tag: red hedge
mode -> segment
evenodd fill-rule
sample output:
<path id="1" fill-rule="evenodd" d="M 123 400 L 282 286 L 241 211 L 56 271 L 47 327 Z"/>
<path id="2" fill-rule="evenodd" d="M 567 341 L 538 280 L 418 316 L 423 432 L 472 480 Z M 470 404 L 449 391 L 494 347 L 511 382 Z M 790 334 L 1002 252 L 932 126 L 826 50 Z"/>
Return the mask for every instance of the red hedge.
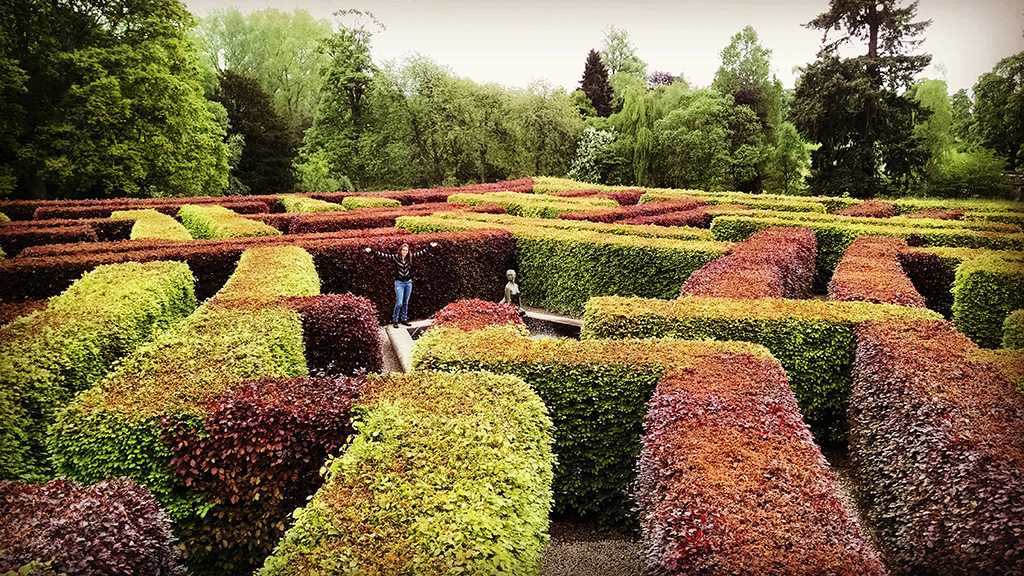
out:
<path id="1" fill-rule="evenodd" d="M 8 258 L 17 256 L 25 247 L 52 244 L 60 244 L 84 242 L 97 242 L 98 238 L 94 229 L 87 225 L 79 225 L 75 226 L 47 227 L 0 227 L 0 245 Z"/>
<path id="2" fill-rule="evenodd" d="M 721 258 L 707 264 L 694 272 L 684 283 L 680 296 L 722 297 L 743 299 L 776 298 L 802 299 L 809 295 L 813 281 L 817 248 L 813 231 L 808 228 L 787 228 L 775 227 L 757 233 L 744 242 L 735 245 Z"/>
<path id="3" fill-rule="evenodd" d="M 42 228 L 50 228 L 89 225 L 96 234 L 98 241 L 105 242 L 129 239 L 135 221 L 130 219 L 122 220 L 112 220 L 108 218 L 97 218 L 95 219 L 58 219 L 0 222 L 0 232 L 8 230 L 26 230 Z"/>
<path id="4" fill-rule="evenodd" d="M 263 202 L 271 212 L 283 211 L 276 195 L 254 195 L 252 196 L 236 196 L 161 198 L 124 198 L 102 199 L 62 200 L 0 200 L 0 211 L 15 221 L 32 220 L 38 208 L 66 209 L 80 207 L 112 207 L 116 210 L 148 209 L 157 209 L 173 206 L 179 207 L 185 204 L 213 204 L 222 205 L 234 203 Z"/>
<path id="5" fill-rule="evenodd" d="M 850 454 L 860 481 L 855 486 L 894 574 L 1024 574 L 1024 512 L 1024 397 L 991 365 L 971 361 L 965 356 L 977 347 L 946 321 L 888 321 L 865 322 L 856 329 L 857 344 L 850 410 Z"/>
<path id="6" fill-rule="evenodd" d="M 923 218 L 945 220 L 960 220 L 965 213 L 963 210 L 926 209 L 904 214 L 903 216 L 907 218 Z"/>
<path id="7" fill-rule="evenodd" d="M 859 575 L 887 573 L 875 553 L 869 546 L 853 514 L 841 501 L 832 473 L 801 418 L 795 399 L 779 363 L 745 354 L 721 353 L 696 366 L 666 373 L 658 383 L 645 418 L 635 498 L 639 509 L 646 573 L 663 575 L 734 574 L 808 575 L 813 574 Z"/>
<path id="8" fill-rule="evenodd" d="M 625 206 L 621 206 L 617 208 L 602 208 L 559 214 L 557 218 L 572 220 L 579 220 L 608 223 L 628 219 L 667 213 L 693 210 L 700 206 L 705 206 L 706 202 L 690 197 L 685 197 L 667 201 Z"/>
<path id="9" fill-rule="evenodd" d="M 445 202 L 450 195 L 460 193 L 481 193 L 507 191 L 520 192 L 533 192 L 534 182 L 532 178 L 523 178 L 512 181 L 502 181 L 494 183 L 477 184 L 458 187 L 446 187 L 430 189 L 418 189 L 399 191 L 358 192 L 338 192 L 309 194 L 314 198 L 329 201 L 338 202 L 346 197 L 353 196 L 378 197 L 397 199 L 404 205 Z"/>
<path id="10" fill-rule="evenodd" d="M 316 296 L 286 298 L 281 301 L 287 306 L 296 310 L 302 316 L 304 344 L 308 371 L 313 374 L 328 375 L 341 374 L 351 376 L 367 372 L 381 372 L 384 368 L 376 310 L 368 299 L 348 294 L 323 294 Z"/>
<path id="11" fill-rule="evenodd" d="M 210 401 L 201 434 L 197 437 L 193 425 L 164 421 L 164 440 L 172 450 L 171 467 L 184 484 L 217 504 L 207 515 L 179 528 L 179 533 L 190 535 L 190 540 L 183 542 L 184 548 L 194 552 L 188 563 L 226 573 L 252 573 L 259 568 L 283 535 L 293 511 L 304 504 L 323 482 L 319 471 L 330 455 L 337 456 L 352 433 L 349 412 L 361 389 L 363 381 L 344 377 L 264 379 L 250 382 Z M 195 543 L 211 541 L 226 543 L 207 558 L 202 557 L 204 547 Z"/>
<path id="12" fill-rule="evenodd" d="M 580 189 L 576 190 L 566 190 L 550 192 L 549 195 L 553 196 L 573 198 L 587 197 L 604 198 L 613 199 L 621 205 L 636 205 L 644 192 L 641 190 L 625 190 L 609 192 L 593 189 Z"/>
<path id="13" fill-rule="evenodd" d="M 864 202 L 838 210 L 834 214 L 840 216 L 866 217 L 873 218 L 888 218 L 896 216 L 898 212 L 896 205 L 890 202 L 874 200 L 866 200 Z"/>
<path id="14" fill-rule="evenodd" d="M 852 242 L 845 252 L 828 285 L 828 296 L 831 301 L 860 301 L 878 303 L 884 303 L 924 308 L 925 301 L 903 269 L 899 256 L 908 248 L 906 241 L 895 237 L 861 236 Z"/>
<path id="15" fill-rule="evenodd" d="M 475 299 L 461 299 L 446 306 L 437 313 L 432 326 L 444 326 L 457 328 L 464 331 L 478 330 L 492 325 L 513 324 L 525 326 L 525 322 L 519 315 L 517 307 L 513 304 L 507 303 L 498 303 Z"/>
<path id="16" fill-rule="evenodd" d="M 706 229 L 710 227 L 713 216 L 704 209 L 698 209 L 674 212 L 650 216 L 645 216 L 621 220 L 617 223 L 623 224 L 642 225 L 675 226 L 685 226 Z"/>
<path id="17" fill-rule="evenodd" d="M 955 271 L 946 266 L 936 254 L 923 251 L 902 251 L 899 256 L 900 265 L 918 292 L 923 298 L 927 308 L 941 313 L 948 318 L 952 315 L 953 296 L 952 287 L 955 277 Z"/>
<path id="18" fill-rule="evenodd" d="M 158 574 L 172 576 L 185 575 L 172 540 L 170 521 L 148 490 L 131 479 L 107 479 L 87 488 L 73 481 L 60 479 L 41 485 L 28 485 L 18 482 L 0 481 L 0 574 L 38 560 L 53 560 L 52 569 L 73 576 L 129 574 Z"/>
<path id="19" fill-rule="evenodd" d="M 112 212 L 116 211 L 143 208 L 151 209 L 172 216 L 176 216 L 181 206 L 189 202 L 179 202 L 141 206 L 134 202 L 110 203 L 81 206 L 56 205 L 39 207 L 35 211 L 33 220 L 58 219 L 109 218 Z M 266 202 L 255 200 L 256 201 L 226 200 L 209 204 L 216 204 L 241 214 L 266 213 L 270 211 Z"/>

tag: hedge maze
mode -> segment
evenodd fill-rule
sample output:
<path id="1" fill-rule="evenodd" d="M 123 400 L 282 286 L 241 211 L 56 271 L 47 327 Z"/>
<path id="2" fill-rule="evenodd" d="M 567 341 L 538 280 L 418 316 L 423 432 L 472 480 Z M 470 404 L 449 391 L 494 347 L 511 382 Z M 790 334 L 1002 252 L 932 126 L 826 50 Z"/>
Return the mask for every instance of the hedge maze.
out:
<path id="1" fill-rule="evenodd" d="M 0 541 L 0 572 L 110 574 L 112 566 L 137 574 L 539 574 L 551 512 L 566 512 L 639 531 L 644 567 L 650 574 L 1024 574 L 1024 205 L 1002 202 L 914 199 L 875 201 L 682 190 L 624 189 L 542 177 L 459 188 L 149 200 L 0 201 Z M 414 344 L 412 372 L 386 375 L 380 325 L 391 323 L 392 264 L 365 251 L 395 253 L 403 242 L 416 251 L 410 318 L 437 320 Z M 582 317 L 581 339 L 531 337 L 513 304 L 500 304 L 507 269 L 517 270 L 523 305 Z M 853 483 L 844 489 L 818 446 L 847 446 Z"/>

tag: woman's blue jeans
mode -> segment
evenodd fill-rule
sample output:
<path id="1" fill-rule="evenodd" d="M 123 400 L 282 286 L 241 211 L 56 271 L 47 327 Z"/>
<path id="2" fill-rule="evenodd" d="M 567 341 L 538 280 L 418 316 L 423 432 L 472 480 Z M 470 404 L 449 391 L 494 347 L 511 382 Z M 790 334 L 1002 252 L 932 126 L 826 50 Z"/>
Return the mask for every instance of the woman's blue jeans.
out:
<path id="1" fill-rule="evenodd" d="M 398 323 L 400 314 L 403 322 L 408 321 L 408 304 L 412 289 L 412 281 L 408 280 L 404 281 L 396 280 L 395 285 L 396 302 L 393 314 L 393 323 Z"/>

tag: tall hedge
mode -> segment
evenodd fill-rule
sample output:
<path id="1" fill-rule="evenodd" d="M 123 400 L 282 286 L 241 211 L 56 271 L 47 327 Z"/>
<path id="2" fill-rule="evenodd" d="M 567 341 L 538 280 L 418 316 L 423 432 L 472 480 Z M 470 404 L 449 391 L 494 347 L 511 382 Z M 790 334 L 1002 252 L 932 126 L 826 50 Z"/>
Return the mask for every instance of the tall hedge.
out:
<path id="1" fill-rule="evenodd" d="M 287 213 L 313 213 L 345 210 L 345 207 L 338 203 L 334 203 L 308 197 L 293 195 L 282 195 L 279 199 L 279 201 Z"/>
<path id="2" fill-rule="evenodd" d="M 449 196 L 447 201 L 463 203 L 472 206 L 483 204 L 496 204 L 503 207 L 510 215 L 538 218 L 554 218 L 563 213 L 574 212 L 581 210 L 604 207 L 609 208 L 616 208 L 620 205 L 614 200 L 603 198 L 571 198 L 514 192 L 496 192 L 483 194 L 460 193 Z"/>
<path id="3" fill-rule="evenodd" d="M 420 373 L 370 377 L 354 416 L 359 433 L 342 456 L 327 465 L 327 482 L 305 507 L 295 512 L 295 523 L 259 573 L 266 576 L 324 573 L 440 575 L 539 575 L 542 551 L 546 542 L 552 478 L 551 421 L 538 395 L 520 379 L 481 372 L 462 374 Z"/>
<path id="4" fill-rule="evenodd" d="M 710 231 L 681 226 L 645 225 L 629 225 L 622 223 L 608 223 L 584 221 L 569 221 L 561 219 L 528 218 L 503 214 L 495 214 L 479 213 L 459 210 L 455 211 L 435 213 L 431 216 L 458 221 L 466 229 L 478 229 L 491 227 L 500 228 L 519 226 L 546 227 L 561 230 L 588 231 L 619 235 L 631 235 L 656 238 L 670 238 L 684 240 L 711 240 Z"/>
<path id="5" fill-rule="evenodd" d="M 901 263 L 901 255 L 907 248 L 906 242 L 897 238 L 887 237 L 861 236 L 852 242 L 845 252 L 842 260 L 837 266 L 828 286 L 829 299 L 835 301 L 856 301 L 892 304 L 924 308 L 926 302 L 905 272 Z"/>
<path id="6" fill-rule="evenodd" d="M 1003 326 L 1003 334 L 1002 347 L 1009 349 L 1024 349 L 1024 309 L 1018 309 L 1007 316 Z"/>
<path id="7" fill-rule="evenodd" d="M 995 367 L 969 358 L 976 346 L 945 321 L 868 321 L 858 328 L 854 386 L 850 409 L 850 454 L 858 480 L 854 485 L 893 574 L 1024 574 L 1024 514 L 1020 514 L 1024 493 L 1021 471 L 1024 467 L 1024 398 Z"/>
<path id="8" fill-rule="evenodd" d="M 98 238 L 94 229 L 87 225 L 77 225 L 75 226 L 43 227 L 28 227 L 16 226 L 0 227 L 0 249 L 9 257 L 15 257 L 24 249 L 31 246 L 85 242 L 97 242 Z"/>
<path id="9" fill-rule="evenodd" d="M 994 349 L 1002 347 L 1003 333 L 1003 323 L 1012 312 L 1024 307 L 1024 261 L 1006 259 L 994 254 L 990 254 L 963 263 L 957 267 L 953 290 L 954 301 L 952 309 L 954 323 L 959 330 L 981 347 Z"/>
<path id="10" fill-rule="evenodd" d="M 880 304 L 779 299 L 738 300 L 723 298 L 684 297 L 671 301 L 613 297 L 592 298 L 587 304 L 581 336 L 585 339 L 629 338 L 680 338 L 688 340 L 734 340 L 764 345 L 784 367 L 803 414 L 817 437 L 827 440 L 842 440 L 845 435 L 845 415 L 849 400 L 855 343 L 854 330 L 858 324 L 870 319 L 895 317 L 925 319 L 942 317 L 938 314 L 924 309 Z"/>
<path id="11" fill-rule="evenodd" d="M 280 231 L 263 223 L 241 217 L 236 213 L 224 207 L 215 205 L 183 205 L 178 212 L 178 216 L 183 224 L 189 231 L 193 238 L 201 239 L 249 237 L 256 236 L 271 236 L 280 235 Z"/>
<path id="12" fill-rule="evenodd" d="M 191 240 L 192 236 L 184 226 L 172 217 L 150 209 L 141 210 L 115 211 L 109 217 L 113 220 L 130 220 L 134 221 L 129 239 L 159 239 L 185 241 Z"/>
<path id="13" fill-rule="evenodd" d="M 534 389 L 550 410 L 555 426 L 555 449 L 559 464 L 555 471 L 554 488 L 556 508 L 594 516 L 606 523 L 624 522 L 631 514 L 632 504 L 627 493 L 636 476 L 636 459 L 640 449 L 641 423 L 654 386 L 667 369 L 702 362 L 704 358 L 729 350 L 751 351 L 761 357 L 769 356 L 763 348 L 737 343 L 686 342 L 675 340 L 616 340 L 582 341 L 567 339 L 531 339 L 515 326 L 494 326 L 467 333 L 456 328 L 433 328 L 416 341 L 413 356 L 414 369 L 461 371 L 487 370 L 521 377 Z"/>
<path id="14" fill-rule="evenodd" d="M 130 263 L 99 267 L 82 277 L 60 295 L 51 299 L 45 309 L 16 319 L 0 329 L 0 389 L 4 390 L 0 398 L 0 478 L 38 481 L 52 473 L 44 443 L 46 428 L 59 410 L 76 395 L 107 374 L 120 359 L 186 317 L 196 307 L 192 275 L 187 265 L 173 262 L 153 262 L 144 264 Z"/>

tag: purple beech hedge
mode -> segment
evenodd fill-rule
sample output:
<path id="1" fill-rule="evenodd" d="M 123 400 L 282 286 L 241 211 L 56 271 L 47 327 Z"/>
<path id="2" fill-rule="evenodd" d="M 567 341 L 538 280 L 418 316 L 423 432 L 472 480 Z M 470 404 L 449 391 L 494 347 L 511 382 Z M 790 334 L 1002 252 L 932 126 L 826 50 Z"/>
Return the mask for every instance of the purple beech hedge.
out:
<path id="1" fill-rule="evenodd" d="M 23 249 L 32 246 L 51 244 L 60 244 L 86 242 L 98 242 L 98 237 L 94 229 L 87 225 L 77 225 L 73 226 L 47 227 L 30 228 L 26 227 L 0 227 L 0 246 L 8 258 L 16 257 Z"/>
<path id="2" fill-rule="evenodd" d="M 909 249 L 906 241 L 899 238 L 883 236 L 860 236 L 852 242 L 845 252 L 828 285 L 828 296 L 831 301 L 858 301 L 893 304 L 921 308 L 925 307 L 925 300 L 905 272 L 901 263 L 901 254 Z"/>

